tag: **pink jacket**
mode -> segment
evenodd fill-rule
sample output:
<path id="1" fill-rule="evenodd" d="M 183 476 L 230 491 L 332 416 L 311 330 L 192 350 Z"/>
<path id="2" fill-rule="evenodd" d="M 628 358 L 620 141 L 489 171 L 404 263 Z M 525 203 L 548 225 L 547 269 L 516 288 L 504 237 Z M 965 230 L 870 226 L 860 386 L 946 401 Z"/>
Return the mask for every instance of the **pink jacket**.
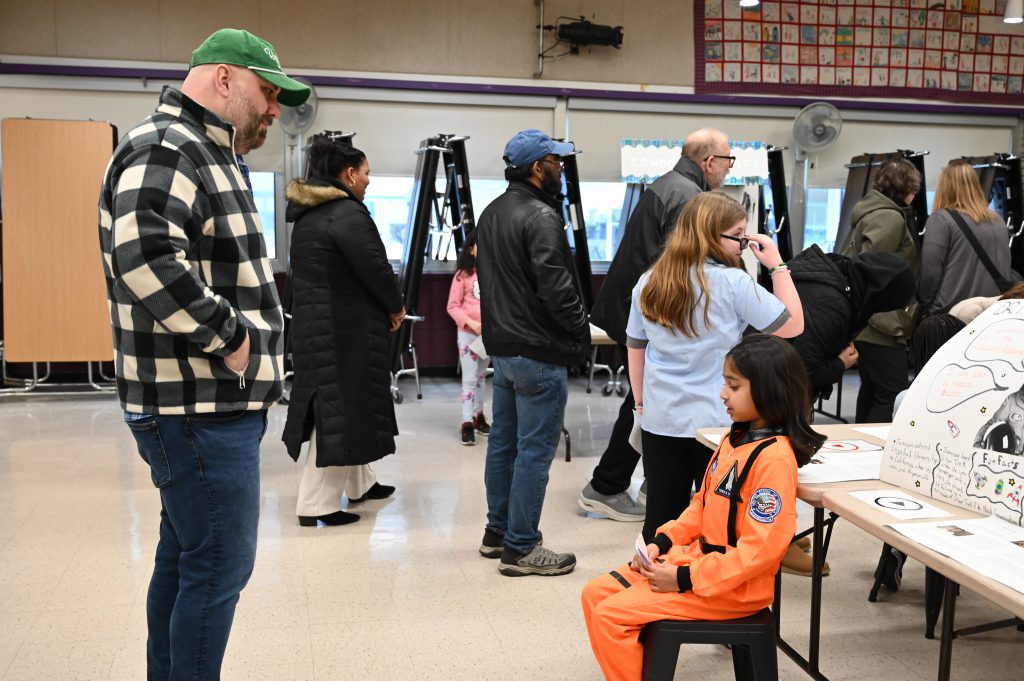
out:
<path id="1" fill-rule="evenodd" d="M 474 333 L 465 323 L 470 320 L 480 323 L 481 317 L 478 281 L 476 271 L 469 275 L 459 269 L 453 279 L 447 305 L 447 311 L 457 325 L 459 329 L 467 332 Z"/>

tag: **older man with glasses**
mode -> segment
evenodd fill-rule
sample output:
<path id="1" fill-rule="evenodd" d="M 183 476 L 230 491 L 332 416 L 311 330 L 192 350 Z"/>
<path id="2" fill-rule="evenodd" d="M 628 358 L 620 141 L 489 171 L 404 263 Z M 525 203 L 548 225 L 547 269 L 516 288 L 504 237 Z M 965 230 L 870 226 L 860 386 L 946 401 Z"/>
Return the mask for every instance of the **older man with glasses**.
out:
<path id="1" fill-rule="evenodd" d="M 631 293 L 640 276 L 649 269 L 660 254 L 668 234 L 674 229 L 679 215 L 688 201 L 702 192 L 721 187 L 735 161 L 731 155 L 727 135 L 715 129 L 703 128 L 693 132 L 686 138 L 682 155 L 674 168 L 653 182 L 642 195 L 624 230 L 621 241 L 593 307 L 591 321 L 620 345 L 620 355 L 626 362 L 625 329 L 630 307 Z M 633 425 L 633 397 L 629 393 L 623 401 L 607 447 L 593 473 L 591 481 L 580 493 L 578 504 L 584 510 L 619 521 L 640 522 L 646 517 L 643 495 L 638 503 L 626 492 L 640 456 L 627 442 Z"/>

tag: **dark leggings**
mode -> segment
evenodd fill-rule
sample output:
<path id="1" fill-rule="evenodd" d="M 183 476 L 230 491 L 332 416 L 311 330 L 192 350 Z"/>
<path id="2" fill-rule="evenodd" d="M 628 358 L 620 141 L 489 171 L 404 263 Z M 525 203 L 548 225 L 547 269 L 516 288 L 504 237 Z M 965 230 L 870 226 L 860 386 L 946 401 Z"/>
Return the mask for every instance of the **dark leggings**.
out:
<path id="1" fill-rule="evenodd" d="M 649 543 L 655 535 L 657 528 L 666 522 L 678 518 L 690 502 L 691 489 L 694 485 L 699 490 L 706 469 L 714 451 L 693 438 L 657 435 L 641 430 L 645 476 L 648 483 L 645 520 L 643 530 L 644 540 Z"/>

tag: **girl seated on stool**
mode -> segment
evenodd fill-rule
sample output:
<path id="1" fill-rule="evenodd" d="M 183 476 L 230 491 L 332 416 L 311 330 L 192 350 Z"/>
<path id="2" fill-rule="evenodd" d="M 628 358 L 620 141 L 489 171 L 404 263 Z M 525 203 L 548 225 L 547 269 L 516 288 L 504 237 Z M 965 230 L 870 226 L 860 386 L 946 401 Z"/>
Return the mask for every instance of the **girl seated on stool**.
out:
<path id="1" fill-rule="evenodd" d="M 773 336 L 754 333 L 742 339 L 726 356 L 723 371 L 725 385 L 720 396 L 733 423 L 731 432 L 721 442 L 703 476 L 700 490 L 680 517 L 661 526 L 646 551 L 653 564 L 646 568 L 639 558 L 589 582 L 582 592 L 582 605 L 593 651 L 608 680 L 635 681 L 641 678 L 644 655 L 638 636 L 644 624 L 663 619 L 690 620 L 722 620 L 746 617 L 773 603 L 775 574 L 796 530 L 797 467 L 806 464 L 826 439 L 807 424 L 811 408 L 809 383 L 799 355 L 788 342 Z"/>

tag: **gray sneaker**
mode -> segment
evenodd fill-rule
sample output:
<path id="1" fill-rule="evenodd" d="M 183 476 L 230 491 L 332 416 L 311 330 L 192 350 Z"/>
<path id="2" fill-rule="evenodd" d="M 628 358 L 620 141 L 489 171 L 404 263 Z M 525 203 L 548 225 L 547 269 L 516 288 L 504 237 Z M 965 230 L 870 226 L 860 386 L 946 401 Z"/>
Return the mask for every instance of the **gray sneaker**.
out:
<path id="1" fill-rule="evenodd" d="M 581 492 L 578 501 L 579 507 L 588 512 L 606 516 L 614 520 L 626 522 L 639 522 L 644 521 L 646 512 L 645 506 L 633 500 L 626 491 L 611 495 L 600 494 L 593 489 L 589 482 Z"/>
<path id="2" fill-rule="evenodd" d="M 573 570 L 576 564 L 576 559 L 573 553 L 564 553 L 558 554 L 537 544 L 528 554 L 521 554 L 508 547 L 504 548 L 499 566 L 499 573 L 508 576 L 526 576 L 530 575 L 551 576 L 567 574 Z"/>

